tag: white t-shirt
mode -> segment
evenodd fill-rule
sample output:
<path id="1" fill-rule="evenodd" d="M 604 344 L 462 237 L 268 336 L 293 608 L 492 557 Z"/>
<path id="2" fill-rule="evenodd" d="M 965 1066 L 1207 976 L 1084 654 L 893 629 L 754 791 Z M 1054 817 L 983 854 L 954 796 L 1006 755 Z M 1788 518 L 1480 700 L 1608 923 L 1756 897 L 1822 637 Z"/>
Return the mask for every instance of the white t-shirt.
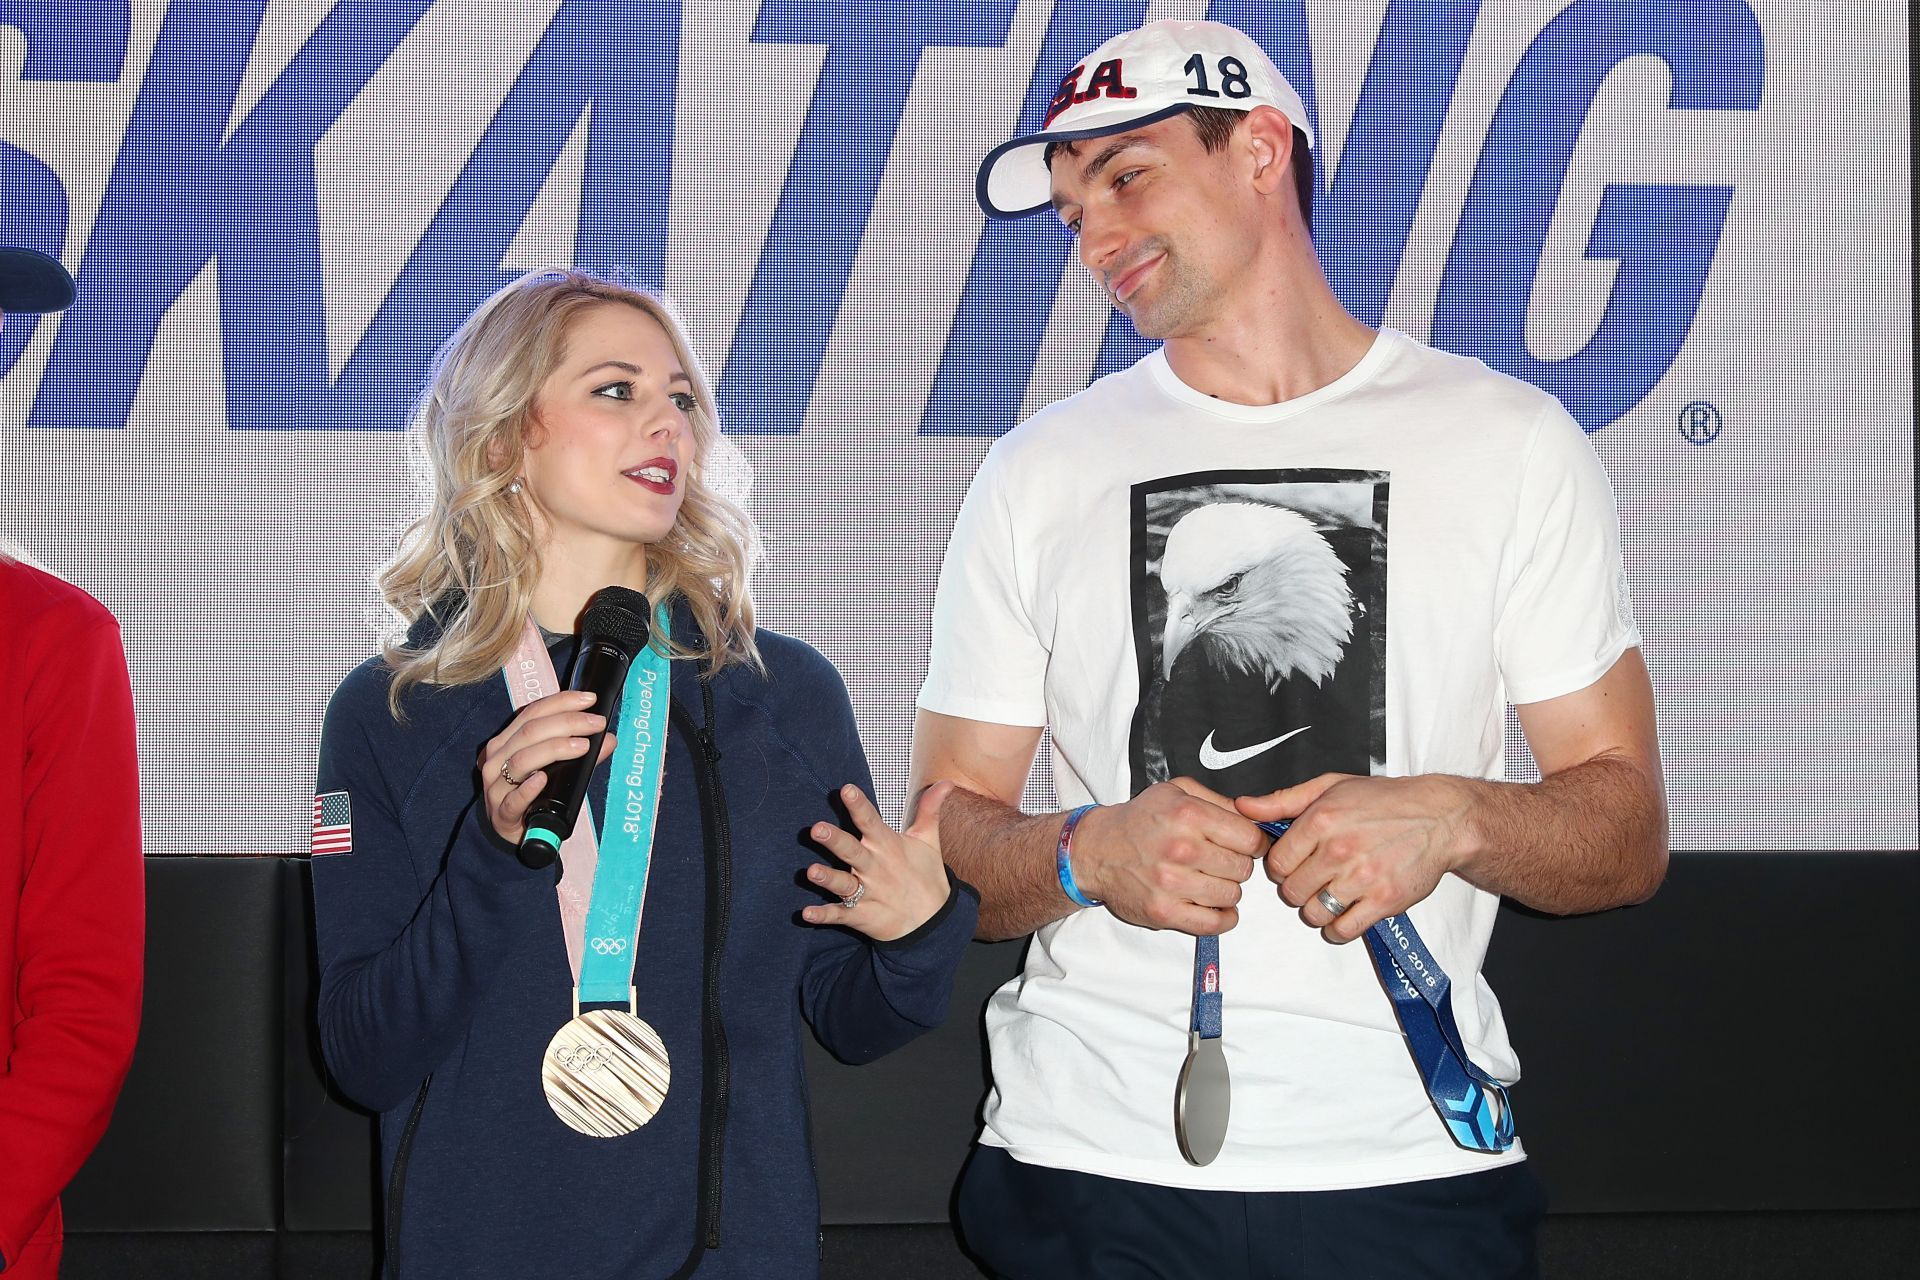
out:
<path id="1" fill-rule="evenodd" d="M 1257 408 L 1215 400 L 1179 382 L 1160 351 L 1037 414 L 992 446 L 959 512 L 940 580 L 922 708 L 984 722 L 1050 728 L 1055 783 L 1062 804 L 1119 803 L 1166 776 L 1194 776 L 1227 795 L 1257 794 L 1327 771 L 1500 777 L 1505 703 L 1542 701 L 1587 687 L 1639 640 L 1624 587 L 1611 486 L 1582 431 L 1547 393 L 1387 330 L 1348 374 L 1309 395 Z M 1329 945 L 1257 873 L 1245 888 L 1239 925 L 1221 938 L 1224 1043 L 1234 1087 L 1227 1145 L 1204 1169 L 1185 1164 L 1172 1131 L 1174 1085 L 1186 1052 L 1194 940 L 1129 925 L 1102 909 L 1083 909 L 1037 931 L 1021 974 L 993 995 L 986 1014 L 994 1077 L 981 1139 L 1031 1163 L 1171 1186 L 1252 1191 L 1336 1189 L 1448 1176 L 1520 1159 L 1459 1149 L 1431 1107 L 1363 943 Z M 1505 1082 L 1520 1074 L 1496 1000 L 1480 973 L 1498 899 L 1450 875 L 1409 915 L 1453 981 L 1454 1012 L 1474 1062 Z"/>

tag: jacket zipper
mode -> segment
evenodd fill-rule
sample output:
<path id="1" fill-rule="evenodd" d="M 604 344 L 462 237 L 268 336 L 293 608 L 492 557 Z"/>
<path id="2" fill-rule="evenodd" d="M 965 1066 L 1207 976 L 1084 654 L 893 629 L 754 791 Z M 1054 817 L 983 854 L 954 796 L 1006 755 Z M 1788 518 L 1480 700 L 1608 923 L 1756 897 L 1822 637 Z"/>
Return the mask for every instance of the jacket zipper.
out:
<path id="1" fill-rule="evenodd" d="M 705 725 L 692 731 L 695 782 L 702 808 L 704 849 L 707 869 L 706 936 L 702 990 L 703 1064 L 702 1149 L 700 1153 L 695 1243 L 691 1254 L 675 1276 L 687 1277 L 697 1269 L 702 1251 L 719 1248 L 724 1149 L 730 1082 L 730 1061 L 719 1001 L 720 966 L 728 930 L 731 889 L 731 838 L 724 793 L 717 766 L 721 757 L 714 736 L 714 698 L 708 681 L 699 680 Z M 677 702 L 670 709 L 685 718 Z"/>
<path id="2" fill-rule="evenodd" d="M 703 978 L 704 1015 L 711 1037 L 707 1060 L 712 1065 L 715 1084 L 714 1123 L 707 1139 L 708 1159 L 702 1195 L 703 1232 L 706 1249 L 718 1249 L 719 1241 L 724 1142 L 730 1093 L 730 1059 L 719 1004 L 719 963 L 725 947 L 730 915 L 731 845 L 724 792 L 717 768 L 720 756 L 714 737 L 714 702 L 710 683 L 701 680 L 704 724 L 699 739 L 711 785 L 709 804 L 715 848 L 710 872 L 714 891 L 708 900 L 711 925 Z"/>
<path id="3" fill-rule="evenodd" d="M 405 1174 L 412 1145 L 431 1082 L 430 1074 L 420 1086 L 399 1142 L 389 1182 L 386 1208 L 385 1261 L 383 1269 L 388 1276 L 398 1280 L 400 1273 L 400 1228 L 405 1186 Z"/>

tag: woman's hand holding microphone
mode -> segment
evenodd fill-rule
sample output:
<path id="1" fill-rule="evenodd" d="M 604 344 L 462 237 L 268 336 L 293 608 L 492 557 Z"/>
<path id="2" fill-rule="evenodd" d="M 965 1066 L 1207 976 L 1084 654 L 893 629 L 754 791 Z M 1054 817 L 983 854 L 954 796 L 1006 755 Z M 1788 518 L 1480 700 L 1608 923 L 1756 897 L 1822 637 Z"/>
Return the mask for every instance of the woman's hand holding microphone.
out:
<path id="1" fill-rule="evenodd" d="M 546 769 L 553 763 L 582 756 L 589 748 L 591 736 L 606 726 L 605 716 L 588 710 L 596 696 L 588 691 L 562 691 L 524 705 L 504 729 L 484 745 L 479 764 L 486 813 L 496 833 L 508 843 L 517 845 L 524 835 L 526 811 L 539 796 L 547 780 Z M 615 746 L 615 735 L 610 731 L 604 736 L 596 765 L 610 756 Z"/>

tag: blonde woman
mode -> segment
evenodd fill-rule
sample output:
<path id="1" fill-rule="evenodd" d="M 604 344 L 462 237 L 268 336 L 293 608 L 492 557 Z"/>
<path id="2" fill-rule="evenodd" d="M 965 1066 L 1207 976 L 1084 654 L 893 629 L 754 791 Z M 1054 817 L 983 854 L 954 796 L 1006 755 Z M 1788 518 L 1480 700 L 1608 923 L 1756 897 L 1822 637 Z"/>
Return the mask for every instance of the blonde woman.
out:
<path id="1" fill-rule="evenodd" d="M 833 667 L 804 643 L 755 628 L 748 586 L 752 525 L 708 481 L 721 440 L 709 387 L 672 313 L 654 297 L 572 270 L 544 270 L 509 284 L 465 321 L 438 354 L 413 427 L 431 482 L 430 505 L 380 579 L 387 603 L 411 624 L 403 639 L 347 676 L 327 710 L 315 807 L 313 872 L 321 972 L 319 1019 L 326 1059 L 346 1094 L 379 1112 L 389 1276 L 805 1276 L 817 1270 L 817 1216 L 801 1059 L 801 1019 L 842 1060 L 870 1061 L 939 1022 L 976 915 L 976 895 L 947 875 L 931 832 L 937 795 L 917 828 L 898 835 L 880 821 L 845 689 Z M 654 608 L 652 633 L 613 707 L 562 689 L 588 598 L 609 585 L 642 592 Z M 556 763 L 580 757 L 606 731 L 581 823 L 555 869 L 529 870 L 516 855 L 527 811 Z M 840 828 L 836 798 L 860 833 Z"/>

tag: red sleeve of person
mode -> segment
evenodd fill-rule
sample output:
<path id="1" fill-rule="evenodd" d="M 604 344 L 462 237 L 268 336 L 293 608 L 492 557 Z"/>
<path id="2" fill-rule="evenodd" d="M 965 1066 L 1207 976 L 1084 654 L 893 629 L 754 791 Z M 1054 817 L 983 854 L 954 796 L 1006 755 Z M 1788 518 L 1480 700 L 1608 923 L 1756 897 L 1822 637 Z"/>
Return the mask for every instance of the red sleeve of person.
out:
<path id="1" fill-rule="evenodd" d="M 135 727 L 126 663 L 115 618 L 87 593 L 21 561 L 0 541 L 0 659 L 9 675 L 0 684 L 0 1010 L 0 1264 L 7 1279 L 56 1276 L 62 1243 L 58 1195 L 102 1136 L 132 1056 L 141 1007 L 144 916 Z M 74 299 L 74 282 L 58 262 L 30 250 L 0 247 L 0 313 L 58 311 Z"/>

